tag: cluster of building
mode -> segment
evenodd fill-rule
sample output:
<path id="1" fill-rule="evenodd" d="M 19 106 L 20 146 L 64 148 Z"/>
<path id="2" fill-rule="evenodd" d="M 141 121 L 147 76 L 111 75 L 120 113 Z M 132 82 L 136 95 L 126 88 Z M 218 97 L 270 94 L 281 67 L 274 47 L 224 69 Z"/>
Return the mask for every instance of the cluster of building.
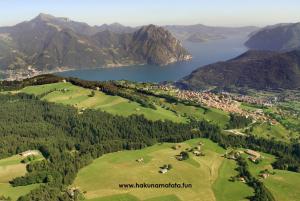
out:
<path id="1" fill-rule="evenodd" d="M 179 99 L 193 101 L 208 107 L 216 108 L 230 113 L 234 113 L 242 115 L 248 117 L 250 117 L 254 120 L 271 121 L 270 117 L 266 116 L 262 110 L 260 109 L 255 110 L 257 111 L 251 111 L 243 110 L 240 106 L 240 102 L 236 101 L 232 96 L 224 94 L 217 94 L 209 92 L 198 92 L 192 91 L 182 90 L 177 93 L 177 96 Z"/>
<path id="2" fill-rule="evenodd" d="M 35 69 L 30 66 L 25 70 L 7 70 L 5 73 L 6 80 L 11 81 L 16 80 L 20 80 L 36 76 L 42 73 L 42 72 Z"/>
<path id="3" fill-rule="evenodd" d="M 206 91 L 201 92 L 186 90 L 181 90 L 169 84 L 163 84 L 159 85 L 152 85 L 147 87 L 146 90 L 160 90 L 164 91 L 168 94 L 171 94 L 182 100 L 187 100 L 195 102 L 205 106 L 219 109 L 230 113 L 234 113 L 249 117 L 256 121 L 256 120 L 267 121 L 273 124 L 276 124 L 276 121 L 265 115 L 262 109 L 258 109 L 253 111 L 249 111 L 245 110 L 240 107 L 241 102 L 258 105 L 270 107 L 276 102 L 276 99 L 262 98 L 255 97 L 244 95 L 237 95 L 225 92 L 219 93 L 218 94 Z"/>
<path id="4" fill-rule="evenodd" d="M 244 95 L 240 95 L 232 94 L 224 92 L 221 94 L 228 96 L 237 101 L 251 104 L 260 105 L 268 107 L 272 107 L 274 103 L 278 102 L 277 101 L 277 97 L 271 98 L 260 98 Z"/>

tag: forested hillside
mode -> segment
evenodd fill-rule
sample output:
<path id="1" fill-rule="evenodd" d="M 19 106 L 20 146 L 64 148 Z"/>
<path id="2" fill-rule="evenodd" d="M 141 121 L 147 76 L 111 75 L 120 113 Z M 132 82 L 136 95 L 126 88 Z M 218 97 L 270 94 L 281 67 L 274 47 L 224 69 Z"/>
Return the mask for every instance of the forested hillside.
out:
<path id="1" fill-rule="evenodd" d="M 30 184 L 41 183 L 40 187 L 32 191 L 27 195 L 20 197 L 18 201 L 41 200 L 49 201 L 56 200 L 65 201 L 74 199 L 67 194 L 68 186 L 73 183 L 79 169 L 91 163 L 93 159 L 100 157 L 104 154 L 122 150 L 140 149 L 161 142 L 179 142 L 200 137 L 208 138 L 217 143 L 224 148 L 233 147 L 243 147 L 275 155 L 277 159 L 273 164 L 274 168 L 298 172 L 300 168 L 300 143 L 286 143 L 271 139 L 259 138 L 252 135 L 229 135 L 222 132 L 219 126 L 211 122 L 190 119 L 187 123 L 175 123 L 167 120 L 163 121 L 155 121 L 149 120 L 142 116 L 134 115 L 127 117 L 118 116 L 100 111 L 87 109 L 83 112 L 74 107 L 41 101 L 40 97 L 31 95 L 6 91 L 0 94 L 0 158 L 5 158 L 29 150 L 39 150 L 46 160 L 39 161 L 27 164 L 28 173 L 24 176 L 15 178 L 10 182 L 12 186 L 24 186 Z M 2 82 L 0 89 L 5 90 L 19 89 L 26 86 L 57 82 L 65 78 L 45 75 L 19 82 Z M 111 83 L 92 82 L 73 80 L 76 84 L 91 88 L 98 86 L 104 91 L 113 95 L 128 96 L 118 86 Z M 256 191 L 251 200 L 272 200 L 260 181 L 252 179 L 251 175 L 245 175 L 250 179 L 246 183 Z M 240 124 L 246 125 L 250 122 L 231 117 L 231 127 L 239 127 Z"/>

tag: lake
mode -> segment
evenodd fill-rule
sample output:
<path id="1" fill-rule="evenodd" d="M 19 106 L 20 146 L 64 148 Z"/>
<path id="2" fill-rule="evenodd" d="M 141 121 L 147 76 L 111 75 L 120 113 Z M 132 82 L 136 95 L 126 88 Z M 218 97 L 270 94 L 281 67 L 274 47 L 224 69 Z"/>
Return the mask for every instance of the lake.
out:
<path id="1" fill-rule="evenodd" d="M 188 75 L 194 70 L 199 67 L 216 62 L 221 61 L 227 60 L 235 57 L 246 51 L 248 49 L 242 44 L 247 40 L 247 36 L 234 36 L 230 38 L 200 43 L 184 42 L 183 46 L 192 54 L 193 58 L 191 61 L 180 62 L 164 66 L 146 65 L 135 65 L 126 67 L 110 68 L 98 68 L 79 70 L 74 70 L 57 73 L 59 75 L 69 77 L 75 77 L 86 80 L 97 80 L 101 81 L 106 80 L 129 80 L 141 82 L 151 82 L 174 81 L 178 80 L 183 77 Z"/>

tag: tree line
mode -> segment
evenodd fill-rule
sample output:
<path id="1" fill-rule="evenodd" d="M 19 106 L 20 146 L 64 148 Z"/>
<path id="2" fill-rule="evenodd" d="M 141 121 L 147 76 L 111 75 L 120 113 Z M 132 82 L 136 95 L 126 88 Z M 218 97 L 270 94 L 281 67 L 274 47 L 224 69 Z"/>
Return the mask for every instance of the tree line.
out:
<path id="1" fill-rule="evenodd" d="M 232 147 L 242 147 L 277 155 L 277 161 L 273 164 L 274 168 L 296 171 L 300 170 L 300 143 L 289 144 L 282 142 L 249 136 L 240 136 L 223 134 L 218 126 L 208 122 L 192 120 L 188 123 L 176 123 L 169 121 L 151 121 L 141 116 L 134 115 L 127 117 L 118 116 L 95 110 L 87 110 L 81 115 L 76 108 L 42 101 L 37 97 L 25 94 L 17 94 L 15 95 L 0 95 L 0 159 L 31 149 L 38 149 L 42 153 L 46 160 L 38 161 L 27 165 L 28 172 L 25 176 L 16 178 L 11 181 L 12 186 L 19 186 L 37 183 L 43 183 L 40 187 L 19 198 L 20 201 L 39 200 L 56 200 L 65 201 L 73 199 L 66 192 L 68 187 L 74 180 L 78 171 L 83 167 L 91 163 L 96 158 L 104 154 L 121 150 L 141 149 L 159 142 L 179 142 L 200 137 L 208 138 L 225 148 Z M 57 77 L 48 77 L 44 80 L 37 77 L 35 81 L 31 80 L 26 83 L 8 86 L 14 88 L 35 83 L 48 83 L 57 80 Z M 257 199 L 261 196 L 259 193 L 255 195 Z"/>

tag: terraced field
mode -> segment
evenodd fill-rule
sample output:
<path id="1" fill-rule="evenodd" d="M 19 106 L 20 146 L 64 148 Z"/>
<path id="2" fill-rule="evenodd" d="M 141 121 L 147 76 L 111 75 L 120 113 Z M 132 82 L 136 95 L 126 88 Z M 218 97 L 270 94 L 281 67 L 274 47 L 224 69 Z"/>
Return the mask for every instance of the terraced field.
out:
<path id="1" fill-rule="evenodd" d="M 153 201 L 176 200 L 210 201 L 217 200 L 232 201 L 231 193 L 239 192 L 233 196 L 238 200 L 243 200 L 247 196 L 252 195 L 252 189 L 240 182 L 231 182 L 227 180 L 237 173 L 234 171 L 235 163 L 223 158 L 222 155 L 225 151 L 217 145 L 206 139 L 195 139 L 180 143 L 181 147 L 176 150 L 171 148 L 174 144 L 168 143 L 158 144 L 141 150 L 131 151 L 125 151 L 107 154 L 97 159 L 90 165 L 82 169 L 79 173 L 73 185 L 85 192 L 85 196 L 88 200 L 95 201 L 104 201 L 109 200 L 114 201 Z M 120 188 L 118 184 L 139 184 L 144 182 L 149 184 L 180 183 L 192 184 L 192 188 L 158 188 L 153 189 L 149 188 L 132 188 L 128 189 Z M 183 161 L 178 161 L 175 156 L 187 148 L 195 147 L 200 141 L 203 142 L 202 150 L 206 156 L 196 156 L 190 152 L 190 159 Z M 174 167 L 165 174 L 159 173 L 159 168 L 165 164 L 170 164 Z M 137 158 L 143 158 L 144 162 L 137 162 Z M 226 188 L 224 197 L 224 185 Z"/>

